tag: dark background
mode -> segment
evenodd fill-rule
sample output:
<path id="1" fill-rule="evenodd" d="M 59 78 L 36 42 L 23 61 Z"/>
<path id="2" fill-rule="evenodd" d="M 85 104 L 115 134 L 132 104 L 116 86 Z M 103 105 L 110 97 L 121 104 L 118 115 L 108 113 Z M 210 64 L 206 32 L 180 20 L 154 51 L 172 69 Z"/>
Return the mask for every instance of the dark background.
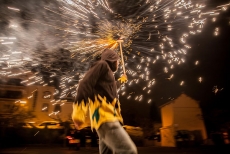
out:
<path id="1" fill-rule="evenodd" d="M 160 121 L 160 116 L 159 107 L 172 99 L 177 97 L 182 93 L 186 94 L 199 102 L 202 109 L 208 130 L 216 130 L 220 128 L 223 123 L 229 121 L 230 114 L 230 110 L 228 106 L 229 94 L 229 67 L 230 37 L 230 22 L 230 9 L 221 13 L 217 18 L 216 22 L 207 21 L 203 29 L 201 34 L 189 38 L 188 42 L 192 47 L 189 51 L 186 58 L 186 63 L 176 67 L 174 70 L 175 77 L 171 81 L 166 79 L 164 75 L 157 76 L 156 82 L 152 89 L 152 91 L 149 97 L 153 100 L 149 105 L 146 98 L 140 102 L 132 100 L 126 100 L 124 97 L 120 96 L 124 118 L 128 122 L 135 117 L 149 117 L 155 121 Z M 229 1 L 217 1 L 213 0 L 211 1 L 207 1 L 206 8 L 214 8 L 219 5 L 227 3 Z M 214 36 L 214 31 L 217 26 L 220 30 L 219 36 Z M 181 80 L 185 81 L 185 86 L 178 86 Z M 198 77 L 202 77 L 203 81 L 199 84 Z M 220 90 L 216 93 L 214 92 L 215 86 Z M 197 59 L 199 62 L 198 66 L 194 65 Z M 142 91 L 141 85 L 139 88 Z"/>

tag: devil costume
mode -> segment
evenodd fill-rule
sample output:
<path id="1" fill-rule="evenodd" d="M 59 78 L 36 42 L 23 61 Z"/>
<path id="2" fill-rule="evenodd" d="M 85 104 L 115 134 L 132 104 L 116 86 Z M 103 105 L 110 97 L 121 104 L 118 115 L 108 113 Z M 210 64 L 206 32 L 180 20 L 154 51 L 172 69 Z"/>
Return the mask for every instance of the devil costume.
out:
<path id="1" fill-rule="evenodd" d="M 117 88 L 117 83 L 114 76 L 113 72 L 116 72 L 117 67 L 115 62 L 119 59 L 117 53 L 112 50 L 107 49 L 103 52 L 101 56 L 101 60 L 97 61 L 89 70 L 85 75 L 83 79 L 80 81 L 74 105 L 72 117 L 73 120 L 77 125 L 80 129 L 90 125 L 92 129 L 95 128 L 99 137 L 99 150 L 100 154 L 112 154 L 116 153 L 123 154 L 137 154 L 137 149 L 135 145 L 127 133 L 121 125 L 123 121 L 121 114 L 120 103 L 118 99 Z M 121 77 L 120 82 L 124 81 Z"/>
<path id="2" fill-rule="evenodd" d="M 89 120 L 90 120 L 92 128 L 98 129 L 102 123 L 109 122 L 120 121 L 118 122 L 124 123 L 121 114 L 120 103 L 118 99 L 117 88 L 117 82 L 114 76 L 114 71 L 116 71 L 116 66 L 113 66 L 114 62 L 119 59 L 118 53 L 108 49 L 103 52 L 101 56 L 101 60 L 97 61 L 93 65 L 85 75 L 83 79 L 80 81 L 79 86 L 77 91 L 77 95 L 75 100 L 73 116 L 73 120 L 77 120 L 83 123 L 82 127 L 89 125 Z"/>

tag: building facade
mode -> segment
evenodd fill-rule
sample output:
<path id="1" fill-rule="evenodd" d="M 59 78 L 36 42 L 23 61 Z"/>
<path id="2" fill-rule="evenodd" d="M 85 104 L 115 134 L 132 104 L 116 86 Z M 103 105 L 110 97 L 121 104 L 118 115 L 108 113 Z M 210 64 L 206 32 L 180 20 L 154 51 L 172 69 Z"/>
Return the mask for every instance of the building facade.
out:
<path id="1" fill-rule="evenodd" d="M 162 146 L 171 147 L 176 147 L 177 145 L 176 139 L 175 137 L 178 131 L 185 131 L 192 132 L 193 136 L 190 136 L 191 140 L 195 137 L 199 138 L 200 136 L 200 140 L 204 141 L 207 139 L 207 135 L 205 125 L 202 116 L 202 112 L 200 107 L 199 106 L 199 102 L 191 98 L 184 94 L 181 94 L 180 96 L 172 101 L 169 102 L 160 107 L 161 109 L 162 124 L 162 128 L 160 129 L 161 133 L 161 144 Z"/>
<path id="2" fill-rule="evenodd" d="M 54 98 L 55 88 L 50 86 L 25 86 L 5 85 L 0 85 L 0 114 L 3 115 L 7 115 L 12 107 L 15 103 L 19 103 L 29 111 L 31 111 L 35 118 L 29 120 L 39 123 L 40 122 L 54 120 L 59 120 L 63 121 L 70 120 L 72 112 L 72 102 L 68 102 L 64 100 L 55 100 Z"/>

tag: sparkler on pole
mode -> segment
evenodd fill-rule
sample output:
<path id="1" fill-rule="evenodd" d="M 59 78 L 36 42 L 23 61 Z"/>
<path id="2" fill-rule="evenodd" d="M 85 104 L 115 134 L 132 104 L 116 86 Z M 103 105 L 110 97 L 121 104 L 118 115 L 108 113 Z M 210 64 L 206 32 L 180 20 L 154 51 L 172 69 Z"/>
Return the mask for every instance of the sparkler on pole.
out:
<path id="1" fill-rule="evenodd" d="M 117 42 L 119 43 L 120 49 L 121 60 L 122 62 L 122 66 L 124 74 L 126 74 L 124 62 L 123 53 L 121 43 L 124 41 L 121 39 L 120 38 Z"/>

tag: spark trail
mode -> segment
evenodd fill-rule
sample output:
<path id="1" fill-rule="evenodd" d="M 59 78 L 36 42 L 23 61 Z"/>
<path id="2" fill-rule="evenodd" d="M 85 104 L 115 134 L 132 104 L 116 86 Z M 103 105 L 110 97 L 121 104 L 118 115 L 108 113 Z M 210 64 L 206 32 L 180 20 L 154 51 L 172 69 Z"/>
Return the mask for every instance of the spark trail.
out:
<path id="1" fill-rule="evenodd" d="M 201 0 L 194 1 L 186 0 L 140 0 L 134 3 L 130 0 L 122 2 L 116 1 L 110 2 L 106 0 L 58 0 L 50 2 L 41 1 L 39 2 L 30 2 L 23 4 L 20 2 L 16 2 L 11 5 L 5 4 L 1 6 L 2 21 L 6 23 L 3 30 L 0 34 L 0 75 L 6 77 L 15 77 L 30 76 L 23 79 L 22 84 L 27 86 L 37 84 L 45 86 L 48 85 L 54 85 L 55 80 L 58 80 L 55 93 L 56 99 L 51 101 L 58 103 L 67 96 L 75 97 L 79 81 L 83 76 L 92 61 L 98 57 L 105 48 L 112 48 L 119 51 L 117 40 L 120 38 L 124 39 L 123 48 L 126 68 L 129 79 L 127 84 L 119 90 L 120 96 L 130 99 L 141 101 L 146 93 L 150 95 L 154 85 L 157 81 L 156 76 L 164 74 L 165 78 L 171 81 L 175 77 L 174 68 L 186 62 L 186 54 L 191 51 L 192 46 L 187 42 L 188 38 L 201 34 L 208 20 L 215 21 L 221 12 L 228 10 L 229 4 L 225 4 L 209 10 Z M 142 92 L 128 91 L 128 87 L 141 86 Z M 183 86 L 186 82 L 182 80 L 177 86 Z M 216 28 L 214 34 L 219 35 L 219 29 Z M 145 98 L 149 104 L 152 98 Z M 202 82 L 202 77 L 199 77 L 198 82 Z M 123 73 L 121 68 L 120 74 Z"/>

